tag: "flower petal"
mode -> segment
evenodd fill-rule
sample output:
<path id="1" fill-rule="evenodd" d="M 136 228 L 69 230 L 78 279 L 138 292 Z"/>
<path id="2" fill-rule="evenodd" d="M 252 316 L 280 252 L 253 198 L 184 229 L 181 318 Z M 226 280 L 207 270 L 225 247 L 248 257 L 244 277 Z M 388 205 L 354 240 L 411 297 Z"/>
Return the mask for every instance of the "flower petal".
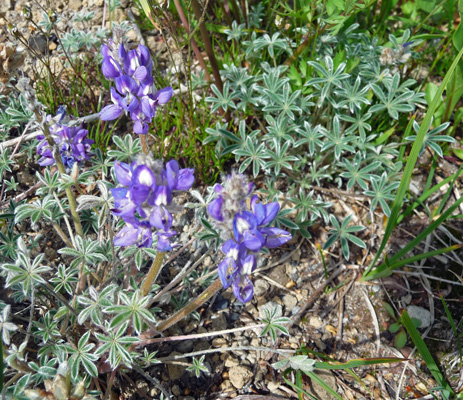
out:
<path id="1" fill-rule="evenodd" d="M 105 107 L 100 111 L 99 115 L 101 120 L 106 121 L 114 120 L 120 117 L 121 113 L 122 115 L 123 108 L 115 104 L 113 104 Z"/>

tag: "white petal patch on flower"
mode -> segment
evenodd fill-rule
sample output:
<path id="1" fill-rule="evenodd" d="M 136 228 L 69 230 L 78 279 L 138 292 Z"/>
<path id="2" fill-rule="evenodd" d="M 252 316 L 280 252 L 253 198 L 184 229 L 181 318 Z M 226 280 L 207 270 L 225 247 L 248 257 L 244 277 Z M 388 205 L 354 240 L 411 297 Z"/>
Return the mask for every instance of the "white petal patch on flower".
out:
<path id="1" fill-rule="evenodd" d="M 239 259 L 238 258 L 239 253 L 239 249 L 235 247 L 236 248 L 231 248 L 227 253 L 227 257 L 229 257 L 235 260 Z"/>
<path id="2" fill-rule="evenodd" d="M 143 184 L 147 186 L 152 186 L 153 182 L 153 178 L 151 174 L 148 170 L 144 169 L 139 175 L 139 180 L 140 184 Z"/>
<path id="3" fill-rule="evenodd" d="M 236 226 L 239 233 L 241 234 L 246 231 L 249 230 L 250 226 L 250 224 L 244 218 L 240 218 L 238 217 L 236 221 Z"/>
<path id="4" fill-rule="evenodd" d="M 244 262 L 242 265 L 242 275 L 251 275 L 252 273 L 253 261 L 254 260 L 250 257 L 248 261 Z"/>

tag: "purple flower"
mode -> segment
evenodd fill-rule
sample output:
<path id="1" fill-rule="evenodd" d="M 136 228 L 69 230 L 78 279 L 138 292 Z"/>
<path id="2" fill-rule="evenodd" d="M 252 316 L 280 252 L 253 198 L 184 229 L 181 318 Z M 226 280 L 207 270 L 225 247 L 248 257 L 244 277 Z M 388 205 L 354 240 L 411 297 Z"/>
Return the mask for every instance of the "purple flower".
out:
<path id="1" fill-rule="evenodd" d="M 149 156 L 145 156 L 130 165 L 122 162 L 116 161 L 114 165 L 116 178 L 123 187 L 111 189 L 114 199 L 115 207 L 112 211 L 114 215 L 123 218 L 127 225 L 118 233 L 113 244 L 120 246 L 127 246 L 135 244 L 139 247 L 147 247 L 152 245 L 152 229 L 156 229 L 157 245 L 158 251 L 172 251 L 171 238 L 177 234 L 172 228 L 173 217 L 171 213 L 177 206 L 173 205 L 173 195 L 172 190 L 187 190 L 193 185 L 194 178 L 192 169 L 180 169 L 177 162 L 172 159 L 164 169 L 161 162 L 152 160 Z"/>
<path id="2" fill-rule="evenodd" d="M 254 288 L 250 277 L 257 266 L 257 256 L 263 247 L 272 248 L 280 246 L 292 238 L 291 234 L 281 229 L 268 227 L 276 217 L 280 207 L 278 203 L 274 202 L 265 205 L 261 203 L 256 195 L 252 196 L 249 209 L 247 205 L 247 199 L 254 189 L 254 184 L 248 182 L 246 178 L 242 175 L 235 173 L 227 177 L 222 185 L 216 184 L 213 189 L 217 196 L 207 207 L 208 214 L 214 219 L 214 226 L 220 233 L 225 242 L 222 246 L 222 250 L 226 257 L 218 266 L 218 274 L 225 289 L 231 286 L 236 298 L 242 302 L 248 302 L 252 297 Z"/>
<path id="3" fill-rule="evenodd" d="M 130 223 L 126 221 L 126 224 L 116 236 L 114 239 L 114 246 L 128 246 L 136 244 L 139 247 L 151 247 L 153 242 L 151 228 L 146 221 L 138 221 L 137 219 L 133 219 Z"/>
<path id="4" fill-rule="evenodd" d="M 57 114 L 57 117 L 47 116 L 47 122 L 51 123 L 49 130 L 52 137 L 56 145 L 59 149 L 62 160 L 64 164 L 67 168 L 71 168 L 75 162 L 82 163 L 90 158 L 91 150 L 91 146 L 94 142 L 93 140 L 86 138 L 88 131 L 84 129 L 82 124 L 77 126 L 69 126 L 55 122 L 56 119 L 62 121 L 65 113 L 62 111 Z M 42 157 L 38 160 L 39 165 L 44 166 L 55 164 L 53 153 L 44 135 L 40 135 L 36 137 L 40 142 L 37 148 L 37 154 Z"/>
<path id="5" fill-rule="evenodd" d="M 115 88 L 111 87 L 111 100 L 113 104 L 105 106 L 100 112 L 100 118 L 105 121 L 114 120 L 127 113 L 134 122 L 134 132 L 138 134 L 146 134 L 148 130 L 148 125 L 153 120 L 157 105 L 165 105 L 171 98 L 174 90 L 170 87 L 163 88 L 155 93 L 154 82 L 152 75 L 153 65 L 148 49 L 144 46 L 140 45 L 135 49 L 126 52 L 123 43 L 119 47 L 117 54 L 114 49 L 114 43 L 111 39 L 109 44 L 102 46 L 101 51 L 103 55 L 102 72 L 107 79 L 115 81 Z"/>

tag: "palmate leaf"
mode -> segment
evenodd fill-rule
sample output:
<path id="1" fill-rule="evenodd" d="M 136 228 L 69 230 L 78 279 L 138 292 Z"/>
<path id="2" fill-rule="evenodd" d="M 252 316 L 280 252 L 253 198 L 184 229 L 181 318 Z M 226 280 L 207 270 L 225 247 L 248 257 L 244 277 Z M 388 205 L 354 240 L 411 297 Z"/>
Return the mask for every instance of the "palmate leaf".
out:
<path id="1" fill-rule="evenodd" d="M 109 352 L 108 360 L 111 367 L 114 370 L 122 363 L 130 367 L 133 362 L 132 356 L 128 350 L 129 346 L 139 341 L 137 337 L 124 336 L 130 321 L 127 321 L 116 329 L 111 330 L 108 323 L 105 330 L 108 331 L 108 336 L 100 333 L 95 333 L 96 338 L 101 341 L 102 345 L 96 350 L 95 354 L 100 356 L 107 352 Z"/>
<path id="2" fill-rule="evenodd" d="M 399 117 L 399 113 L 413 112 L 415 108 L 414 104 L 418 100 L 414 92 L 408 89 L 404 89 L 401 93 L 399 86 L 400 80 L 400 76 L 397 72 L 390 81 L 382 80 L 387 90 L 387 95 L 380 86 L 376 84 L 372 84 L 371 87 L 373 91 L 381 103 L 373 105 L 369 110 L 372 113 L 378 112 L 386 110 L 391 117 L 397 120 Z"/>
<path id="3" fill-rule="evenodd" d="M 351 234 L 353 233 L 361 231 L 365 229 L 365 227 L 359 225 L 353 226 L 348 226 L 352 218 L 352 214 L 345 218 L 341 225 L 339 223 L 335 217 L 331 214 L 330 220 L 334 228 L 329 231 L 330 235 L 322 249 L 325 250 L 332 246 L 335 242 L 339 239 L 341 243 L 341 247 L 343 255 L 346 260 L 349 260 L 350 255 L 349 246 L 348 242 L 350 241 L 357 246 L 362 248 L 366 248 L 366 244 L 360 239 Z"/>
<path id="4" fill-rule="evenodd" d="M 281 306 L 278 306 L 271 309 L 265 307 L 263 311 L 264 311 L 264 317 L 260 318 L 266 325 L 259 335 L 261 337 L 268 334 L 271 338 L 273 343 L 275 343 L 279 334 L 290 336 L 287 328 L 283 325 L 291 322 L 291 319 L 286 317 L 282 317 L 282 313 Z"/>
<path id="5" fill-rule="evenodd" d="M 440 135 L 440 133 L 446 130 L 451 123 L 447 122 L 436 127 L 429 131 L 429 126 L 425 135 L 422 146 L 420 150 L 420 156 L 423 152 L 425 147 L 428 147 L 435 151 L 440 157 L 443 157 L 443 152 L 439 142 L 455 143 L 455 138 L 445 135 Z M 415 120 L 413 123 L 413 128 L 417 134 L 419 132 L 420 126 Z M 412 142 L 416 141 L 417 135 L 412 135 L 405 138 L 405 140 Z M 433 121 L 432 119 L 430 124 L 431 126 Z"/>
<path id="6" fill-rule="evenodd" d="M 316 61 L 309 61 L 308 64 L 314 68 L 318 72 L 321 77 L 313 78 L 307 81 L 306 86 L 314 86 L 320 89 L 320 98 L 322 102 L 326 97 L 330 94 L 333 87 L 342 87 L 342 81 L 349 78 L 351 76 L 348 74 L 343 72 L 346 66 L 346 63 L 340 63 L 336 70 L 334 70 L 334 66 L 333 59 L 327 55 L 324 59 L 325 66 L 320 63 Z"/>
<path id="7" fill-rule="evenodd" d="M 215 84 L 211 84 L 211 89 L 216 97 L 206 97 L 205 101 L 213 104 L 211 112 L 216 112 L 221 108 L 226 112 L 229 108 L 233 109 L 237 108 L 233 100 L 238 96 L 238 92 L 230 92 L 230 86 L 227 80 L 223 86 L 223 92 L 220 91 Z"/>
<path id="8" fill-rule="evenodd" d="M 385 172 L 379 177 L 372 175 L 370 178 L 371 185 L 371 189 L 364 192 L 365 195 L 372 197 L 370 209 L 373 213 L 377 207 L 379 203 L 385 215 L 389 217 L 391 212 L 388 201 L 394 200 L 395 196 L 395 191 L 399 186 L 401 182 L 388 182 L 389 178 Z"/>

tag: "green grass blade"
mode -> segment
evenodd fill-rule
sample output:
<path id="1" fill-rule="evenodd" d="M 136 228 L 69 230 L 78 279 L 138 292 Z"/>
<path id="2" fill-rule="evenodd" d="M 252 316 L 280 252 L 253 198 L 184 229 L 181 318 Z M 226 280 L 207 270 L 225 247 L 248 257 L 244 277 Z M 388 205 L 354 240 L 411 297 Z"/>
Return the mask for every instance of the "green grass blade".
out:
<path id="1" fill-rule="evenodd" d="M 324 390 L 332 396 L 337 399 L 342 400 L 342 398 L 329 386 L 325 383 L 323 379 L 322 379 L 314 372 L 308 372 L 307 374 L 313 381 L 318 383 Z"/>
<path id="2" fill-rule="evenodd" d="M 463 356 L 462 349 L 462 344 L 460 338 L 458 334 L 458 331 L 452 316 L 445 301 L 445 300 L 442 295 L 440 295 L 441 301 L 443 305 L 445 312 L 450 324 L 456 340 L 457 341 L 460 358 L 460 370 L 462 367 L 462 354 Z"/>
<path id="3" fill-rule="evenodd" d="M 452 193 L 453 191 L 454 185 L 457 179 L 457 175 L 454 180 L 449 184 L 449 187 L 443 198 L 440 203 L 440 204 L 436 213 L 436 215 L 439 215 L 442 211 L 444 209 L 445 205 L 447 202 L 449 197 Z M 461 163 L 457 173 L 458 176 L 461 172 L 463 168 L 463 163 Z"/>
<path id="4" fill-rule="evenodd" d="M 436 381 L 443 389 L 443 397 L 447 399 L 454 394 L 452 389 L 440 371 L 437 365 L 425 343 L 421 337 L 415 326 L 407 313 L 404 309 L 401 316 L 403 324 L 407 330 L 412 340 L 423 359 L 426 365 Z"/>
<path id="5" fill-rule="evenodd" d="M 425 253 L 421 253 L 411 257 L 392 263 L 388 259 L 388 263 L 381 264 L 373 273 L 375 277 L 371 279 L 378 279 L 390 275 L 394 270 L 399 268 L 405 265 L 411 264 L 420 260 L 433 257 L 437 255 L 444 254 L 453 251 L 455 251 L 463 247 L 463 244 L 458 244 L 448 247 L 439 249 Z M 382 265 L 386 265 L 386 268 L 383 268 Z"/>
<path id="6" fill-rule="evenodd" d="M 373 365 L 387 363 L 393 363 L 405 361 L 406 359 L 391 357 L 387 357 L 383 358 L 366 358 L 350 360 L 345 363 L 339 363 L 333 364 L 326 362 L 316 362 L 313 367 L 320 369 L 341 370 L 359 367 L 369 365 Z"/>
<path id="7" fill-rule="evenodd" d="M 366 276 L 361 279 L 364 281 L 366 281 L 390 275 L 392 273 L 392 269 L 389 267 L 392 265 L 414 248 L 441 224 L 449 218 L 453 212 L 463 201 L 463 195 L 451 206 L 437 219 L 430 224 L 425 230 L 418 235 L 402 249 L 393 256 L 388 259 L 388 260 L 377 267 L 376 269 Z"/>
<path id="8" fill-rule="evenodd" d="M 402 219 L 411 214 L 414 209 L 421 203 L 422 203 L 429 197 L 446 184 L 450 182 L 459 176 L 463 175 L 463 171 L 459 173 L 456 173 L 446 178 L 428 190 L 425 190 L 423 194 L 412 204 L 398 217 L 397 224 L 401 222 Z"/>
<path id="9" fill-rule="evenodd" d="M 302 389 L 301 389 L 296 385 L 289 380 L 283 375 L 283 378 L 286 384 L 287 384 L 291 387 L 299 394 L 304 394 L 313 400 L 320 400 L 316 398 L 316 397 Z"/>
<path id="10" fill-rule="evenodd" d="M 377 253 L 373 261 L 364 273 L 363 278 L 367 277 L 380 257 L 389 239 L 396 224 L 407 191 L 409 186 L 413 170 L 416 164 L 427 130 L 431 123 L 432 118 L 441 101 L 441 97 L 463 54 L 463 47 L 459 52 L 445 76 L 440 86 L 431 103 L 424 119 L 417 134 L 417 137 L 411 149 L 397 193 L 391 209 L 391 213 L 385 230 L 385 234 Z"/>

